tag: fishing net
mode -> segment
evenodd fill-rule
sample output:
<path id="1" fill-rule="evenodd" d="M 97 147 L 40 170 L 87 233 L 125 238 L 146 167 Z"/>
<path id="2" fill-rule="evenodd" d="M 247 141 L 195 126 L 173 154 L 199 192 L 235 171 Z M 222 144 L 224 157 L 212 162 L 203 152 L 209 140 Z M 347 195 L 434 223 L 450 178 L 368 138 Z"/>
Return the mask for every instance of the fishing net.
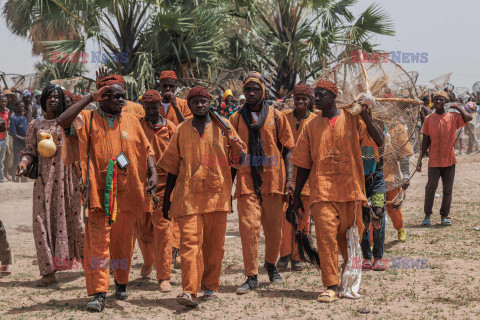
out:
<path id="1" fill-rule="evenodd" d="M 407 72 L 398 64 L 389 59 L 383 59 L 377 63 L 366 61 L 362 63 L 355 55 L 351 55 L 324 73 L 321 78 L 314 81 L 327 80 L 336 83 L 339 89 L 337 97 L 337 106 L 355 113 L 354 108 L 362 107 L 355 104 L 360 94 L 369 91 L 375 100 L 371 108 L 371 112 L 374 119 L 382 128 L 386 127 L 387 132 L 398 132 L 400 127 L 404 128 L 403 139 L 389 139 L 387 134 L 385 146 L 380 148 L 362 147 L 362 156 L 366 159 L 374 159 L 379 160 L 379 156 L 387 157 L 398 153 L 409 143 L 415 143 L 416 137 L 415 133 L 418 129 L 419 113 L 419 108 L 422 101 L 418 100 L 415 82 Z"/>
<path id="2" fill-rule="evenodd" d="M 465 87 L 454 87 L 453 92 L 456 95 L 457 99 L 461 99 L 464 102 L 466 102 L 470 96 L 469 91 L 469 89 Z"/>
<path id="3" fill-rule="evenodd" d="M 21 92 L 23 83 L 25 81 L 25 77 L 23 75 L 17 74 L 8 74 L 0 72 L 0 79 L 1 77 L 0 87 L 3 90 L 8 89 L 12 91 L 16 91 Z"/>
<path id="4" fill-rule="evenodd" d="M 435 89 L 439 90 L 443 90 L 449 82 L 450 78 L 453 73 L 447 73 L 447 74 L 440 76 L 429 81 L 434 87 Z"/>
<path id="5" fill-rule="evenodd" d="M 409 72 L 408 73 L 408 74 L 410 77 L 414 85 L 415 83 L 416 85 L 417 79 L 418 81 L 419 73 L 416 71 L 411 71 Z"/>
<path id="6" fill-rule="evenodd" d="M 480 81 L 478 81 L 474 83 L 472 87 L 472 93 L 477 97 L 479 97 L 480 96 L 479 92 L 480 94 Z"/>
<path id="7" fill-rule="evenodd" d="M 53 84 L 57 84 L 65 88 L 65 90 L 72 92 L 76 91 L 74 90 L 76 86 L 82 78 L 83 77 L 73 77 L 75 78 L 71 78 L 52 80 L 51 83 Z"/>

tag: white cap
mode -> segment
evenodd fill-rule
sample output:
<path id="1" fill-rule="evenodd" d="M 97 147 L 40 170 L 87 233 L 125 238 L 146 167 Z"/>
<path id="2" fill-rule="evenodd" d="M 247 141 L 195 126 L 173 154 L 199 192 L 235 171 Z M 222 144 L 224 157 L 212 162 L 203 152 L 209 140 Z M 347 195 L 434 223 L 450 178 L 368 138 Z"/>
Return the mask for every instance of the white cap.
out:
<path id="1" fill-rule="evenodd" d="M 239 97 L 239 101 L 240 100 L 244 99 L 245 101 L 245 97 L 242 93 Z"/>

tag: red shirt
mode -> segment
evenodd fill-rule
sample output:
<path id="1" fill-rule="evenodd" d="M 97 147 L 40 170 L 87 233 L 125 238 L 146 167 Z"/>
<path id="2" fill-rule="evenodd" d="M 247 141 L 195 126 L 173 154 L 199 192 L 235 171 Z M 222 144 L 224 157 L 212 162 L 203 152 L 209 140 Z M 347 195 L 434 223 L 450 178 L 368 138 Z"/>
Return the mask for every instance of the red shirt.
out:
<path id="1" fill-rule="evenodd" d="M 4 120 L 7 127 L 7 131 L 0 133 L 0 140 L 2 140 L 6 139 L 6 135 L 8 130 L 8 116 L 9 114 L 8 109 L 4 109 L 6 110 L 2 112 L 0 110 L 0 118 L 2 118 Z"/>
<path id="2" fill-rule="evenodd" d="M 456 130 L 457 130 L 466 125 L 460 113 L 448 112 L 442 115 L 435 112 L 425 118 L 421 131 L 424 134 L 430 136 L 431 142 L 430 147 L 428 167 L 449 167 L 456 163 L 456 159 L 454 151 L 455 137 Z"/>
<path id="3" fill-rule="evenodd" d="M 332 129 L 333 127 L 334 129 L 334 126 L 339 116 L 338 116 L 328 119 L 330 123 Z"/>

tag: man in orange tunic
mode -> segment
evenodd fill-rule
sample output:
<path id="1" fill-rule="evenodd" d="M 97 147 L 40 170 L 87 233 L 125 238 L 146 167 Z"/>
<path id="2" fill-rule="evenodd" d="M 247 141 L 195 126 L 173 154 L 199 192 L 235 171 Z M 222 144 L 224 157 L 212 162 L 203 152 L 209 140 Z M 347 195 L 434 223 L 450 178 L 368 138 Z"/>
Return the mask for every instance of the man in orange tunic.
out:
<path id="1" fill-rule="evenodd" d="M 177 127 L 170 121 L 161 117 L 159 113 L 160 108 L 161 96 L 158 91 L 151 89 L 145 92 L 142 97 L 142 102 L 145 109 L 145 116 L 140 119 L 142 127 L 155 153 L 154 157 L 158 176 L 158 184 L 156 197 L 161 201 L 154 207 L 150 206 L 148 213 L 137 215 L 136 232 L 137 239 L 144 259 L 144 263 L 142 269 L 142 277 L 148 277 L 155 264 L 158 283 L 162 292 L 169 292 L 173 289 L 170 284 L 172 251 L 171 244 L 171 233 L 170 220 L 164 219 L 161 211 L 163 195 L 165 187 L 167 174 L 159 165 L 160 159 Z"/>
<path id="2" fill-rule="evenodd" d="M 296 143 L 301 132 L 306 123 L 316 116 L 312 110 L 313 104 L 313 97 L 311 87 L 302 83 L 295 86 L 293 92 L 293 96 L 295 109 L 284 112 L 292 131 L 295 143 Z M 285 207 L 282 231 L 282 239 L 280 251 L 280 258 L 277 264 L 278 270 L 283 270 L 287 268 L 289 262 L 291 262 L 291 267 L 292 271 L 299 271 L 303 270 L 298 250 L 298 246 L 295 242 L 295 234 L 292 226 L 285 218 L 286 205 Z M 305 211 L 301 219 L 298 219 L 298 229 L 302 231 L 306 234 L 309 234 L 310 220 L 309 195 L 308 181 L 302 192 L 302 200 L 305 205 Z M 294 170 L 293 178 L 295 179 L 296 175 L 296 166 Z"/>
<path id="3" fill-rule="evenodd" d="M 193 114 L 193 118 L 182 123 L 173 136 L 160 161 L 160 165 L 168 174 L 163 203 L 163 213 L 165 218 L 173 217 L 179 224 L 181 233 L 180 252 L 183 293 L 177 296 L 177 303 L 190 307 L 198 307 L 197 296 L 199 285 L 205 291 L 203 299 L 208 300 L 216 298 L 219 286 L 226 233 L 227 214 L 231 211 L 231 198 L 232 182 L 230 165 L 237 165 L 239 160 L 229 156 L 229 141 L 218 124 L 213 122 L 209 114 L 209 105 L 210 95 L 206 89 L 196 85 L 188 94 L 188 104 Z M 234 141 L 244 148 L 245 146 L 238 138 L 236 133 L 231 127 Z M 174 187 L 173 202 L 170 204 L 170 197 Z"/>
<path id="4" fill-rule="evenodd" d="M 186 100 L 176 97 L 174 95 L 177 88 L 177 83 L 178 79 L 176 73 L 172 70 L 161 71 L 159 79 L 160 83 L 160 90 L 162 97 L 160 112 L 161 116 L 177 125 L 181 123 L 192 116 L 192 114 L 187 104 Z M 176 269 L 180 268 L 179 252 L 180 242 L 180 229 L 174 218 L 171 223 L 172 231 L 172 241 L 174 265 Z"/>
<path id="5" fill-rule="evenodd" d="M 250 72 L 244 82 L 244 90 L 246 97 L 246 104 L 239 110 L 231 116 L 230 120 L 240 137 L 248 146 L 248 153 L 246 162 L 236 173 L 236 188 L 234 196 L 237 200 L 237 206 L 239 218 L 239 227 L 241 239 L 246 280 L 237 290 L 237 294 L 243 294 L 258 288 L 258 242 L 260 234 L 260 226 L 263 226 L 265 237 L 265 262 L 264 266 L 272 283 L 281 283 L 282 279 L 275 265 L 279 255 L 282 234 L 283 210 L 283 199 L 284 195 L 293 191 L 293 171 L 290 162 L 291 153 L 290 149 L 294 147 L 294 139 L 286 116 L 281 112 L 268 105 L 265 101 L 265 82 L 262 76 L 257 72 Z"/>
<path id="6" fill-rule="evenodd" d="M 126 285 L 128 281 L 134 242 L 134 228 L 137 212 L 147 212 L 146 189 L 155 191 L 158 178 L 153 157 L 153 150 L 137 118 L 133 115 L 122 112 L 125 96 L 125 91 L 119 80 L 121 76 L 113 75 L 97 79 L 99 89 L 94 96 L 88 96 L 67 109 L 56 121 L 61 127 L 72 130 L 72 122 L 77 137 L 84 185 L 88 187 L 88 204 L 89 216 L 85 228 L 85 258 L 84 265 L 88 295 L 94 295 L 93 301 L 88 303 L 87 310 L 101 312 L 105 305 L 105 297 L 109 287 L 109 266 L 113 265 L 116 288 L 115 297 L 119 299 L 127 299 Z M 95 111 L 82 110 L 93 101 L 100 102 L 100 107 Z M 148 177 L 148 185 L 144 184 Z"/>
<path id="7" fill-rule="evenodd" d="M 426 152 L 430 149 L 428 165 L 428 179 L 425 192 L 425 198 L 424 209 L 425 217 L 422 223 L 423 226 L 430 226 L 430 217 L 432 213 L 435 193 L 441 177 L 443 186 L 443 196 L 440 211 L 442 225 L 447 226 L 453 225 L 449 216 L 452 197 L 453 185 L 455 173 L 456 158 L 454 153 L 455 135 L 456 130 L 460 129 L 473 119 L 470 114 L 456 104 L 452 104 L 451 108 L 459 112 L 445 112 L 445 104 L 448 98 L 447 92 L 441 91 L 437 91 L 433 97 L 435 112 L 426 117 L 421 130 L 423 135 L 422 148 L 417 165 L 417 171 L 421 172 L 422 166 L 422 159 Z"/>
<path id="8" fill-rule="evenodd" d="M 356 223 L 359 234 L 363 234 L 362 209 L 362 204 L 366 204 L 364 173 L 360 145 L 379 146 L 383 145 L 383 135 L 381 130 L 370 116 L 367 106 L 363 106 L 360 116 L 355 116 L 336 107 L 335 100 L 338 90 L 334 83 L 327 81 L 320 81 L 315 88 L 315 105 L 323 112 L 306 124 L 297 142 L 292 158 L 292 163 L 298 167 L 293 207 L 297 210 L 305 208 L 301 198 L 301 192 L 311 172 L 310 185 L 310 206 L 311 214 L 314 219 L 323 285 L 327 289 L 317 297 L 320 302 L 330 302 L 338 299 L 338 247 L 345 262 L 343 268 L 348 260 L 346 231 Z"/>

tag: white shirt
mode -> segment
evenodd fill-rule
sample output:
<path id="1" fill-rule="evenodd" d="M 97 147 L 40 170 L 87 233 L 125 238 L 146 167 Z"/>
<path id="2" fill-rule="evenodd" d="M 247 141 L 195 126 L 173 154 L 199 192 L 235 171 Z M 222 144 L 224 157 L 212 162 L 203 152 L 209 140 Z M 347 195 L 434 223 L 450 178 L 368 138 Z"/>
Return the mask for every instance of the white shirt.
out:
<path id="1" fill-rule="evenodd" d="M 171 104 L 170 102 L 166 103 L 161 102 L 161 103 L 164 108 L 164 113 L 167 114 L 167 111 L 169 107 Z"/>

